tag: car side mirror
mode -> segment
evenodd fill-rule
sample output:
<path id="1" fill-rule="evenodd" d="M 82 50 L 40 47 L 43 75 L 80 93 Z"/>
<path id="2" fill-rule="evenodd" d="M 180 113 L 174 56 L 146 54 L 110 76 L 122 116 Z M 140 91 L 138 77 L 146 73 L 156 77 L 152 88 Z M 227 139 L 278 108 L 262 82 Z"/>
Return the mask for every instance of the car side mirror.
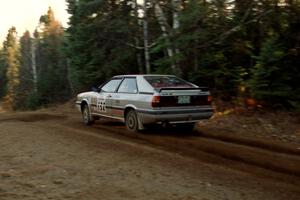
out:
<path id="1" fill-rule="evenodd" d="M 93 86 L 92 89 L 92 91 L 96 92 L 100 92 L 101 90 L 101 89 Z"/>

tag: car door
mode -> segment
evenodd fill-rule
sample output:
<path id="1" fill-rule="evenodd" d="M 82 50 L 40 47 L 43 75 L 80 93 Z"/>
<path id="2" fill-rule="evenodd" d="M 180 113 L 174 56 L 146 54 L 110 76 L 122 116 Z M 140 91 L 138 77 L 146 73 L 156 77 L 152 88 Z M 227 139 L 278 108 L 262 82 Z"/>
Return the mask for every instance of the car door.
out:
<path id="1" fill-rule="evenodd" d="M 99 92 L 96 96 L 96 99 L 93 100 L 95 105 L 94 113 L 98 115 L 109 116 L 111 116 L 112 99 L 111 98 L 112 96 L 116 91 L 118 87 L 122 80 L 121 78 L 115 78 L 113 79 L 112 79 L 99 88 Z"/>
<path id="2" fill-rule="evenodd" d="M 113 107 L 112 105 L 111 115 L 116 118 L 123 118 L 124 116 L 124 110 L 126 105 L 134 105 L 134 103 L 136 100 L 138 91 L 136 79 L 135 77 L 125 77 L 121 83 L 119 87 L 117 92 L 112 94 L 111 100 Z"/>

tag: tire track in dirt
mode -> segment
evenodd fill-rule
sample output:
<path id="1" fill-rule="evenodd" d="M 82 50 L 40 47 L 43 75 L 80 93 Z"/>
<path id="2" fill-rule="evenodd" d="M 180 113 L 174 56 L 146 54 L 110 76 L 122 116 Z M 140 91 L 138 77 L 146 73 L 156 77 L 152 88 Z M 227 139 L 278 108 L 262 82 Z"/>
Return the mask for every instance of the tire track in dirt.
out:
<path id="1" fill-rule="evenodd" d="M 99 130 L 104 130 L 109 133 L 112 133 L 123 136 L 136 139 L 155 145 L 168 148 L 175 151 L 203 160 L 217 162 L 219 162 L 214 159 L 203 158 L 203 152 L 224 159 L 220 159 L 220 163 L 224 162 L 225 159 L 263 168 L 269 170 L 285 173 L 291 175 L 300 176 L 300 157 L 297 149 L 294 151 L 288 148 L 283 148 L 279 145 L 272 149 L 273 145 L 268 146 L 262 145 L 265 143 L 258 143 L 257 146 L 254 139 L 249 141 L 238 139 L 229 139 L 229 137 L 224 139 L 216 137 L 211 137 L 207 135 L 202 136 L 202 134 L 198 132 L 189 132 L 187 133 L 182 130 L 166 129 L 154 129 L 138 134 L 127 131 L 122 123 L 103 120 L 99 122 L 92 127 L 83 127 L 91 130 L 95 133 Z M 77 120 L 76 128 L 82 128 L 83 124 L 82 124 Z M 75 122 L 71 120 L 71 124 Z M 234 162 L 233 165 L 237 165 Z"/>
<path id="2" fill-rule="evenodd" d="M 300 159 L 298 150 L 293 151 L 288 148 L 281 148 L 281 146 L 275 146 L 275 148 L 263 145 L 266 143 L 255 143 L 255 140 L 237 139 L 228 137 L 222 138 L 197 132 L 185 132 L 184 130 L 153 128 L 142 133 L 138 134 L 127 131 L 122 123 L 105 120 L 98 122 L 92 127 L 86 127 L 80 122 L 80 118 L 73 117 L 72 115 L 68 115 L 53 113 L 39 113 L 34 112 L 30 113 L 20 113 L 16 115 L 8 116 L 0 118 L 0 121 L 11 121 L 36 122 L 53 120 L 57 123 L 71 128 L 84 130 L 95 133 L 100 132 L 103 134 L 103 130 L 109 135 L 114 137 L 123 136 L 143 142 L 172 150 L 199 159 L 220 164 L 225 163 L 225 160 L 230 160 L 234 163 L 229 162 L 227 166 L 231 164 L 236 166 L 236 162 L 238 162 L 263 168 L 292 175 L 300 176 Z M 219 156 L 219 160 L 215 158 Z"/>
<path id="3" fill-rule="evenodd" d="M 282 181 L 254 176 L 250 173 L 245 173 L 225 167 L 219 163 L 215 165 L 172 152 L 164 145 L 153 145 L 145 140 L 134 136 L 132 133 L 125 131 L 122 124 L 105 129 L 106 124 L 99 123 L 92 127 L 83 126 L 79 118 L 64 118 L 46 117 L 33 118 L 32 114 L 29 121 L 20 120 L 1 123 L 2 133 L 0 163 L 0 199 L 6 200 L 19 199 L 110 199 L 164 199 L 168 200 L 181 199 L 260 199 L 268 200 L 281 199 L 299 200 L 300 192 L 295 181 Z M 148 137 L 154 134 L 146 133 L 142 135 L 136 135 Z M 198 150 L 196 151 L 205 158 L 208 156 Z M 194 136 L 189 135 L 179 138 L 193 138 Z M 11 155 L 12 159 L 3 156 L 6 155 Z M 213 158 L 213 153 L 207 155 Z M 120 133 L 116 134 L 112 129 Z M 157 137 L 163 137 L 158 133 Z M 217 158 L 217 162 L 223 159 Z M 168 135 L 166 137 L 176 137 Z"/>

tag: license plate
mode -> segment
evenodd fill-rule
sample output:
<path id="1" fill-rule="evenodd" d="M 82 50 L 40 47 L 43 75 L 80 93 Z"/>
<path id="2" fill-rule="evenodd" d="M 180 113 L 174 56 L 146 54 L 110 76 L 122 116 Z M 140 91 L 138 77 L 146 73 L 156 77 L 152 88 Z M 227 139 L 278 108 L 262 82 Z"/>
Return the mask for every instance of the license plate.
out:
<path id="1" fill-rule="evenodd" d="M 190 102 L 190 96 L 178 96 L 178 104 L 189 104 Z"/>

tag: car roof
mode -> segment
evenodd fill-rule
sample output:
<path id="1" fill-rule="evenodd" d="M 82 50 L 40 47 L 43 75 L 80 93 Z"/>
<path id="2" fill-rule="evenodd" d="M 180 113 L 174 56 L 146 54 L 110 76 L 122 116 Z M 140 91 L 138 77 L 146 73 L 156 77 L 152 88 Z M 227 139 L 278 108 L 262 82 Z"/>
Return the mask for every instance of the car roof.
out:
<path id="1" fill-rule="evenodd" d="M 112 78 L 128 77 L 136 77 L 151 76 L 176 76 L 174 75 L 170 75 L 156 74 L 131 74 L 127 75 L 117 75 Z"/>

